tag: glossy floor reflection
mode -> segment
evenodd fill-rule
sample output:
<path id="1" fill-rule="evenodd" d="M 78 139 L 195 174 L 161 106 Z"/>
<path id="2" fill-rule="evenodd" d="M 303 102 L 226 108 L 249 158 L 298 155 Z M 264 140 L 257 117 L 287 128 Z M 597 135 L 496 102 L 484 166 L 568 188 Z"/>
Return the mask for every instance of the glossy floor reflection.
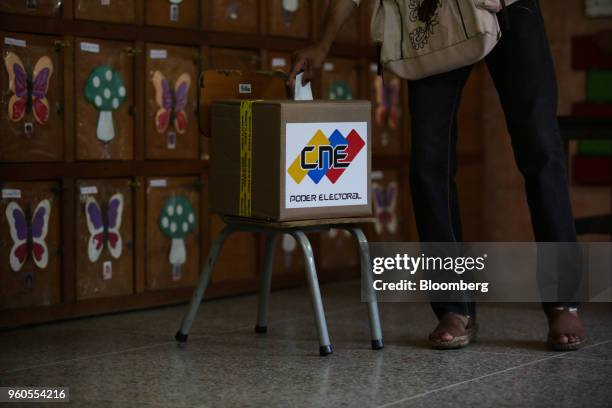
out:
<path id="1" fill-rule="evenodd" d="M 480 305 L 479 316 L 481 331 L 479 342 L 464 351 L 436 351 L 428 349 L 425 339 L 435 320 L 426 304 L 382 304 L 381 311 L 386 347 L 381 351 L 371 351 L 365 305 L 359 303 L 359 282 L 347 282 L 321 286 L 335 354 L 325 358 L 320 357 L 307 289 L 292 289 L 272 293 L 268 335 L 257 335 L 253 332 L 257 299 L 254 295 L 204 302 L 185 348 L 178 347 L 173 338 L 186 306 L 120 314 L 0 332 L 0 386 L 69 386 L 73 406 L 94 407 L 122 406 L 195 407 L 295 407 L 514 406 L 612 406 L 612 307 L 608 305 L 585 305 L 581 313 L 589 330 L 589 343 L 582 351 L 563 354 L 547 351 L 544 346 L 546 327 L 544 317 L 537 305 Z"/>

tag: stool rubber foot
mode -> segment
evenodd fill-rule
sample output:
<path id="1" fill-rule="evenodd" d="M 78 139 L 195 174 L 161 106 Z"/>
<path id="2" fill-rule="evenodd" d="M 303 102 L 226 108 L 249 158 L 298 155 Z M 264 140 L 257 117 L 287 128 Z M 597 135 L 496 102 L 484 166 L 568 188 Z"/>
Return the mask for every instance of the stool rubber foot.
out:
<path id="1" fill-rule="evenodd" d="M 255 333 L 262 334 L 263 334 L 267 333 L 267 326 L 262 326 L 256 325 L 255 328 Z"/>
<path id="2" fill-rule="evenodd" d="M 383 339 L 380 339 L 376 340 L 372 340 L 371 345 L 373 350 L 379 350 L 384 348 L 384 344 Z"/>
<path id="3" fill-rule="evenodd" d="M 179 331 L 178 330 L 175 336 L 175 340 L 179 342 L 180 343 L 186 343 L 188 338 L 188 334 L 184 334 Z"/>
<path id="4" fill-rule="evenodd" d="M 326 345 L 328 346 L 320 346 L 319 350 L 320 356 L 327 356 L 333 353 L 332 346 L 330 345 Z"/>

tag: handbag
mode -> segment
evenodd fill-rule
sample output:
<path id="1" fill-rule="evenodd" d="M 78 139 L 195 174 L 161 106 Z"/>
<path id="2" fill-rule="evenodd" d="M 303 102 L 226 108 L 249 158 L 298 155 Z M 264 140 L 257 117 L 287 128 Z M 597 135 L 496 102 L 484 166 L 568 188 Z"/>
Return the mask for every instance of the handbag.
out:
<path id="1" fill-rule="evenodd" d="M 415 80 L 446 72 L 478 62 L 491 52 L 500 39 L 502 34 L 496 12 L 504 8 L 511 1 L 499 0 L 379 0 L 373 13 L 371 24 L 372 40 L 378 44 L 379 74 L 384 66 L 402 78 Z M 427 18 L 423 18 L 422 5 L 430 7 Z"/>

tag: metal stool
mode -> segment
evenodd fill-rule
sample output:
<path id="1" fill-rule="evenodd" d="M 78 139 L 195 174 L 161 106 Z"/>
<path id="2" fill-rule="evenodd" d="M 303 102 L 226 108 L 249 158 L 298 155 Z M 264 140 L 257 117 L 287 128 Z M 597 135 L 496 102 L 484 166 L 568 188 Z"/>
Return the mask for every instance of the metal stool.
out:
<path id="1" fill-rule="evenodd" d="M 319 352 L 321 356 L 326 356 L 332 353 L 332 347 L 329 337 L 325 315 L 317 277 L 313 251 L 305 232 L 325 230 L 332 228 L 349 230 L 359 243 L 362 278 L 366 278 L 365 282 L 371 289 L 370 256 L 366 238 L 362 230 L 354 223 L 371 221 L 371 218 L 349 218 L 329 220 L 319 220 L 288 222 L 268 222 L 230 217 L 224 217 L 226 227 L 222 230 L 213 243 L 203 268 L 198 285 L 190 302 L 189 309 L 183 319 L 180 328 L 175 337 L 178 342 L 185 343 L 208 284 L 216 261 L 225 241 L 229 235 L 235 232 L 247 232 L 262 233 L 266 234 L 264 266 L 261 275 L 257 322 L 255 328 L 256 333 L 265 333 L 267 330 L 268 312 L 275 244 L 278 233 L 287 233 L 293 236 L 302 248 L 306 267 L 306 275 L 313 306 L 319 341 Z M 371 343 L 372 349 L 377 350 L 384 347 L 377 303 L 374 296 L 370 296 L 367 305 L 370 325 Z"/>

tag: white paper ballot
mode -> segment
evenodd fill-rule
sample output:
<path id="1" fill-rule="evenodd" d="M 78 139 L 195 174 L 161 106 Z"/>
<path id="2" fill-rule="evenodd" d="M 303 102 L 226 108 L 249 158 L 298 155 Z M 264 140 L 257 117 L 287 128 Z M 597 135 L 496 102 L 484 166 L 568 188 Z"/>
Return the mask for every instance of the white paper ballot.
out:
<path id="1" fill-rule="evenodd" d="M 313 100 L 313 97 L 311 88 L 311 84 L 310 82 L 303 86 L 301 85 L 302 83 L 303 72 L 297 75 L 295 79 L 294 96 L 294 100 Z"/>

